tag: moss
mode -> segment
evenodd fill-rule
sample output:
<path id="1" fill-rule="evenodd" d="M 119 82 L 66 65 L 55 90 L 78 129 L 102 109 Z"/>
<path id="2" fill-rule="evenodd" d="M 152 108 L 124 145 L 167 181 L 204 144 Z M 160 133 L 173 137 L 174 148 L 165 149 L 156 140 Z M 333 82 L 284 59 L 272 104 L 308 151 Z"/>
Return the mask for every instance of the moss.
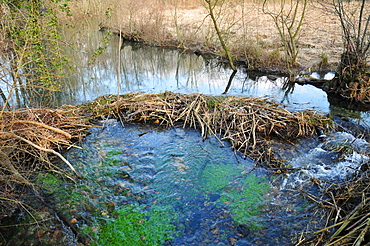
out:
<path id="1" fill-rule="evenodd" d="M 56 176 L 56 175 L 49 173 L 41 173 L 37 176 L 36 181 L 37 183 L 41 184 L 48 189 L 54 189 L 61 186 L 63 184 L 63 180 Z"/>
<path id="2" fill-rule="evenodd" d="M 112 157 L 113 156 L 122 154 L 122 152 L 117 150 L 110 150 L 112 151 L 108 151 L 107 156 L 108 157 Z"/>
<path id="3" fill-rule="evenodd" d="M 237 224 L 249 224 L 251 229 L 261 229 L 263 226 L 258 219 L 258 215 L 261 209 L 264 205 L 264 201 L 263 194 L 267 192 L 269 188 L 269 185 L 261 179 L 253 175 L 249 175 L 242 180 L 241 179 L 239 184 L 229 189 L 225 189 L 218 201 L 225 204 L 228 204 L 228 209 L 231 213 L 234 220 Z"/>
<path id="4" fill-rule="evenodd" d="M 208 107 L 211 108 L 216 108 L 220 107 L 221 103 L 222 105 L 223 99 L 215 97 L 212 97 L 208 96 L 207 98 L 206 96 Z"/>

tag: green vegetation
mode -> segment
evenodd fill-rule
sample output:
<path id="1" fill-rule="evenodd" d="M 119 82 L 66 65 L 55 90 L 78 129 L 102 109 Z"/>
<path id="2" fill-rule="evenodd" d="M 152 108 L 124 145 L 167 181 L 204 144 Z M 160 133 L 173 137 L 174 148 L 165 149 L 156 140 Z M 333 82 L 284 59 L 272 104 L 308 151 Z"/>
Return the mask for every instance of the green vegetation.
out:
<path id="1" fill-rule="evenodd" d="M 107 222 L 102 228 L 97 239 L 94 243 L 94 245 L 126 245 L 149 246 L 162 245 L 167 240 L 172 238 L 174 234 L 175 228 L 171 221 L 175 215 L 172 211 L 172 207 L 162 207 L 154 205 L 150 209 L 138 210 L 138 208 L 131 205 L 132 206 L 122 206 L 114 215 L 115 219 Z"/>
<path id="2" fill-rule="evenodd" d="M 111 196 L 113 191 L 104 184 L 114 177 L 122 177 L 130 181 L 130 178 L 127 173 L 117 172 L 119 166 L 128 164 L 113 158 L 116 155 L 121 154 L 121 152 L 114 150 L 107 152 L 107 157 L 104 162 L 98 161 L 92 162 L 81 171 L 83 173 L 84 179 L 79 181 L 76 183 L 71 183 L 68 179 L 64 179 L 60 176 L 53 173 L 39 174 L 37 178 L 36 183 L 45 189 L 45 192 L 53 195 L 58 201 L 57 209 L 61 211 L 67 218 L 76 218 L 79 220 L 81 213 L 86 212 L 91 214 L 89 224 L 91 225 L 81 224 L 80 226 L 83 233 L 90 234 L 96 237 L 97 229 L 101 222 L 106 220 L 112 217 L 111 213 L 115 212 L 115 201 L 106 198 Z M 123 196 L 131 196 L 132 194 L 127 189 L 119 193 Z"/>
<path id="3" fill-rule="evenodd" d="M 94 63 L 96 61 L 97 57 L 103 53 L 103 51 L 107 49 L 109 45 L 111 39 L 113 35 L 113 33 L 112 32 L 108 30 L 109 31 L 104 32 L 104 36 L 100 43 L 99 47 L 94 51 L 91 57 L 91 60 L 87 63 L 90 65 Z"/>
<path id="4" fill-rule="evenodd" d="M 4 103 L 3 110 L 8 106 L 12 97 L 15 96 L 16 100 L 16 104 L 19 108 L 23 104 L 27 104 L 32 97 L 36 98 L 41 96 L 42 100 L 47 101 L 50 91 L 58 90 L 60 86 L 60 78 L 64 76 L 65 68 L 69 67 L 69 63 L 68 59 L 62 51 L 63 44 L 62 40 L 62 36 L 59 31 L 60 26 L 54 9 L 45 6 L 45 1 L 38 0 L 34 1 L 22 1 L 14 0 L 12 1 L 0 1 L 0 49 L 7 51 L 2 53 L 1 58 L 5 62 L 0 68 L 0 73 L 5 77 L 11 78 L 7 85 L 10 89 L 7 97 L 3 96 L 6 95 L 0 90 Z M 52 1 L 58 3 L 59 1 Z"/>
<path id="5" fill-rule="evenodd" d="M 37 181 L 38 184 L 46 188 L 46 192 L 51 193 L 58 201 L 58 209 L 69 218 L 79 218 L 79 213 L 85 211 L 90 214 L 89 218 L 92 220 L 89 224 L 82 224 L 81 232 L 90 235 L 95 239 L 93 245 L 162 245 L 165 241 L 175 235 L 175 226 L 171 222 L 177 215 L 171 206 L 166 206 L 154 204 L 150 207 L 146 206 L 141 207 L 132 205 L 121 206 L 115 211 L 114 201 L 106 201 L 107 197 L 111 197 L 112 190 L 108 187 L 103 187 L 102 183 L 102 178 L 109 180 L 111 176 L 117 178 L 125 174 L 117 172 L 117 167 L 128 164 L 114 159 L 115 155 L 120 155 L 121 151 L 113 150 L 107 152 L 107 157 L 104 162 L 91 163 L 92 167 L 86 167 L 86 170 L 81 170 L 84 174 L 85 180 L 76 184 L 72 184 L 54 174 L 39 174 Z M 126 190 L 119 193 L 120 196 L 132 196 L 131 192 Z M 95 168 L 93 172 L 88 171 L 91 168 Z M 135 180 L 125 178 L 131 182 Z"/>
<path id="6" fill-rule="evenodd" d="M 220 198 L 216 201 L 220 207 L 224 207 L 226 205 L 227 209 L 231 212 L 233 218 L 237 224 L 248 224 L 255 229 L 260 229 L 263 227 L 255 216 L 259 214 L 260 210 L 264 204 L 264 200 L 263 196 L 269 189 L 269 184 L 262 179 L 253 174 L 245 175 L 240 174 L 243 172 L 242 167 L 222 164 L 208 166 L 206 167 L 200 180 L 203 190 L 213 193 L 220 193 Z"/>
<path id="7" fill-rule="evenodd" d="M 233 219 L 235 220 L 237 224 L 247 224 L 251 227 L 249 228 L 258 230 L 263 228 L 263 226 L 258 219 L 258 215 L 260 211 L 264 204 L 264 200 L 263 196 L 269 189 L 269 185 L 261 179 L 251 174 L 246 177 L 237 184 L 234 184 L 237 186 L 229 190 L 225 190 L 222 194 L 218 202 L 227 203 L 231 203 L 228 205 L 228 209 L 232 214 Z"/>

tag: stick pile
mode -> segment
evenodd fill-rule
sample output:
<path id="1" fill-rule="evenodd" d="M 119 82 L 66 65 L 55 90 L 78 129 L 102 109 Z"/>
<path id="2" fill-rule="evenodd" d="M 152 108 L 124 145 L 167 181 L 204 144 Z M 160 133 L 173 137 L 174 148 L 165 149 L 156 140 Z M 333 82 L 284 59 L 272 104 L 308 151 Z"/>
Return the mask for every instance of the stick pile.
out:
<path id="1" fill-rule="evenodd" d="M 113 114 L 124 122 L 132 122 L 155 123 L 168 127 L 178 126 L 195 128 L 200 130 L 204 138 L 211 134 L 223 140 L 229 140 L 234 150 L 242 152 L 245 156 L 260 162 L 278 163 L 268 145 L 269 140 L 274 137 L 290 142 L 298 138 L 312 135 L 319 131 L 325 131 L 333 126 L 332 121 L 326 117 L 309 110 L 293 113 L 266 99 L 230 96 L 224 97 L 215 97 L 198 94 L 186 95 L 167 92 L 160 94 L 130 94 L 122 96 L 118 99 L 114 96 L 98 99 L 88 106 L 92 108 L 99 108 L 99 113 Z"/>
<path id="2" fill-rule="evenodd" d="M 56 157 L 63 161 L 77 176 L 78 174 L 71 164 L 59 152 L 70 147 L 71 147 L 73 142 L 80 140 L 86 135 L 86 128 L 89 127 L 88 119 L 83 118 L 77 116 L 73 109 L 67 110 L 33 109 L 20 109 L 20 110 L 4 112 L 0 115 L 0 218 L 11 215 L 18 205 L 24 206 L 20 197 L 24 196 L 25 189 L 36 191 L 32 182 L 32 177 L 39 171 L 47 169 L 62 174 L 66 175 L 66 172 L 55 164 L 52 159 Z"/>
<path id="3" fill-rule="evenodd" d="M 370 180 L 369 163 L 363 165 L 362 172 L 358 175 L 353 177 L 343 184 L 337 185 L 333 185 L 332 187 L 325 189 L 321 197 L 315 197 L 310 194 L 309 197 L 318 203 L 320 207 L 327 210 L 327 216 L 326 227 L 316 232 L 314 236 L 308 239 L 302 240 L 298 245 L 325 245 L 329 246 L 350 245 L 360 246 L 361 245 L 369 245 L 370 239 L 370 188 L 369 184 Z"/>

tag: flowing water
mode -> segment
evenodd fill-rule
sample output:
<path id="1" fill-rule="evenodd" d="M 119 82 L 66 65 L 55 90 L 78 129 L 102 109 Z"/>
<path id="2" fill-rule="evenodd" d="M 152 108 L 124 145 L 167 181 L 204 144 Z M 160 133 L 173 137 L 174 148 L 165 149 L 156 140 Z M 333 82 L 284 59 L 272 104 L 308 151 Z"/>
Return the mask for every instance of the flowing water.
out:
<path id="1" fill-rule="evenodd" d="M 272 175 L 263 168 L 255 166 L 253 160 L 242 158 L 239 154 L 232 151 L 228 143 L 219 141 L 213 137 L 204 140 L 198 131 L 179 128 L 165 130 L 158 127 L 132 124 L 123 126 L 115 120 L 101 121 L 102 127 L 93 129 L 80 149 L 71 150 L 66 156 L 85 178 L 76 185 L 66 183 L 62 191 L 57 185 L 52 192 L 57 199 L 57 208 L 70 218 L 75 218 L 80 229 L 95 238 L 97 245 L 249 245 L 294 245 L 302 235 L 310 235 L 324 226 L 325 218 L 322 211 L 317 208 L 315 203 L 302 194 L 301 189 L 316 195 L 320 193 L 312 179 L 324 186 L 328 184 L 339 184 L 355 173 L 368 158 L 369 144 L 365 140 L 356 138 L 348 133 L 338 132 L 315 138 L 302 140 L 296 146 L 284 144 L 275 146 L 280 157 L 298 171 L 283 175 Z M 48 182 L 49 177 L 43 177 L 44 182 Z"/>
<path id="2" fill-rule="evenodd" d="M 344 182 L 348 176 L 354 174 L 368 158 L 369 143 L 346 132 L 331 133 L 326 136 L 301 140 L 295 145 L 276 145 L 275 149 L 279 157 L 297 171 L 284 175 L 275 175 L 255 166 L 253 160 L 244 159 L 232 151 L 227 143 L 221 143 L 215 138 L 203 140 L 197 131 L 186 129 L 161 130 L 154 126 L 132 125 L 122 126 L 114 120 L 101 122 L 102 128 L 94 128 L 79 149 L 73 149 L 66 154 L 66 158 L 83 174 L 84 179 L 75 184 L 58 180 L 51 174 L 40 177 L 40 182 L 49 187 L 54 200 L 53 204 L 85 234 L 95 238 L 98 245 L 158 245 L 212 245 L 293 245 L 301 236 L 322 228 L 324 218 L 313 202 L 301 194 L 301 189 L 317 194 L 318 189 L 310 180 L 315 179 L 324 184 Z M 225 89 L 232 71 L 214 60 L 179 50 L 153 47 L 127 42 L 121 46 L 121 65 L 117 60 L 118 39 L 113 36 L 110 46 L 93 62 L 89 56 L 105 33 L 94 31 L 75 34 L 71 40 L 78 48 L 69 52 L 76 62 L 76 69 L 65 82 L 61 92 L 53 94 L 54 104 L 78 104 L 90 101 L 101 95 L 118 93 L 118 86 L 121 94 L 133 92 L 156 93 L 168 90 L 181 93 L 198 93 L 220 95 Z M 313 109 L 325 113 L 335 113 L 367 128 L 368 112 L 352 111 L 330 105 L 324 92 L 311 85 L 288 85 L 286 78 L 249 74 L 240 69 L 233 81 L 229 94 L 256 97 L 267 97 L 284 104 L 290 110 Z M 121 82 L 117 82 L 117 71 L 120 71 Z M 70 242 L 62 245 L 74 245 Z"/>
<path id="3" fill-rule="evenodd" d="M 245 245 L 293 245 L 299 234 L 308 229 L 309 233 L 323 225 L 322 217 L 312 217 L 313 203 L 296 192 L 280 187 L 284 179 L 269 176 L 263 168 L 256 168 L 252 160 L 242 158 L 231 150 L 228 143 L 221 143 L 215 137 L 203 141 L 198 131 L 181 129 L 162 130 L 152 127 L 137 125 L 127 125 L 123 127 L 117 122 L 110 120 L 103 130 L 96 128 L 83 144 L 83 150 L 72 150 L 67 156 L 87 179 L 73 189 L 71 194 L 62 198 L 70 201 L 74 194 L 84 191 L 86 196 L 77 203 L 69 203 L 63 212 L 77 219 L 82 227 L 101 226 L 98 243 L 107 245 L 113 237 L 116 245 L 157 245 L 157 241 L 170 245 Z M 129 225 L 136 222 L 127 218 L 132 213 L 144 215 L 143 227 L 136 225 L 137 230 L 128 231 Z M 108 223 L 96 225 L 96 218 L 107 216 Z M 95 217 L 91 215 L 97 208 L 100 214 Z M 116 213 L 116 221 L 108 220 Z M 105 205 L 108 201 L 112 205 L 110 208 Z"/>

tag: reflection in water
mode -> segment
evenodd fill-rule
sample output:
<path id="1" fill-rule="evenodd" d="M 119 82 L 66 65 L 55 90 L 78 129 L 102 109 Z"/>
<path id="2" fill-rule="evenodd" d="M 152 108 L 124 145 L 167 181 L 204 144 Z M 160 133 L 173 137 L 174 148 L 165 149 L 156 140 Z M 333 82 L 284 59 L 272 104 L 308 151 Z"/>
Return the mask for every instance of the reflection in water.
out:
<path id="1" fill-rule="evenodd" d="M 233 80 L 233 79 L 235 76 L 237 72 L 237 70 L 234 70 L 231 75 L 229 79 L 228 83 L 224 92 L 223 93 L 223 94 L 227 94 L 232 84 Z"/>
<path id="2" fill-rule="evenodd" d="M 181 50 L 146 46 L 142 44 L 126 42 L 119 44 L 119 37 L 112 36 L 108 47 L 93 61 L 91 56 L 97 48 L 102 45 L 101 41 L 106 37 L 107 33 L 98 31 L 96 23 L 91 22 L 86 25 L 83 32 L 77 32 L 67 29 L 63 30 L 69 44 L 66 50 L 67 54 L 71 59 L 75 69 L 71 70 L 63 82 L 61 91 L 47 95 L 52 104 L 47 106 L 56 106 L 64 104 L 70 104 L 75 105 L 90 101 L 102 95 L 117 94 L 118 90 L 122 94 L 135 92 L 146 93 L 159 93 L 167 90 L 180 93 L 199 93 L 215 95 L 221 95 L 225 91 L 230 95 L 239 95 L 255 97 L 267 97 L 279 103 L 284 103 L 288 109 L 314 109 L 327 114 L 331 111 L 326 93 L 311 85 L 305 85 L 289 84 L 286 78 L 279 77 L 271 78 L 265 75 L 246 74 L 241 67 L 233 78 L 232 83 L 228 85 L 228 82 L 233 74 L 231 69 L 215 60 L 206 59 L 201 56 Z M 29 95 L 33 98 L 27 106 L 39 106 L 45 99 L 35 95 Z M 120 91 L 117 87 L 117 71 L 120 71 Z M 365 119 L 368 113 L 361 113 Z M 1 87 L 6 94 L 7 88 Z M 120 52 L 122 59 L 117 59 Z"/>
<path id="3" fill-rule="evenodd" d="M 195 54 L 175 49 L 152 47 L 136 43 L 124 42 L 121 48 L 121 62 L 120 66 L 121 76 L 121 86 L 120 90 L 122 94 L 134 92 L 159 93 L 167 90 L 182 93 L 199 93 L 215 95 L 220 95 L 227 90 L 228 94 L 258 97 L 267 97 L 295 108 L 314 108 L 328 113 L 329 106 L 325 93 L 311 85 L 296 85 L 293 91 L 282 90 L 286 80 L 280 77 L 273 81 L 264 76 L 258 76 L 252 79 L 239 68 L 239 72 L 235 74 L 231 86 L 227 86 L 233 71 L 214 60 L 209 60 Z M 71 78 L 65 86 L 61 103 L 68 104 L 77 104 L 92 100 L 101 95 L 117 93 L 118 37 L 113 37 L 109 46 L 93 65 L 88 66 L 86 47 L 79 52 L 73 52 L 74 59 L 78 64 L 76 73 L 72 74 Z M 99 32 L 95 39 L 101 39 L 104 33 Z"/>
<path id="4" fill-rule="evenodd" d="M 66 50 L 67 56 L 71 59 L 74 69 L 69 71 L 61 86 L 61 91 L 49 95 L 48 106 L 55 106 L 63 104 L 70 104 L 74 105 L 93 100 L 102 95 L 115 94 L 119 91 L 123 94 L 135 92 L 154 93 L 159 93 L 167 90 L 180 93 L 198 93 L 220 95 L 226 91 L 230 94 L 257 97 L 267 97 L 295 108 L 314 108 L 328 113 L 329 105 L 324 92 L 312 86 L 297 86 L 291 91 L 286 92 L 282 87 L 285 82 L 285 78 L 278 78 L 274 81 L 270 80 L 265 76 L 257 76 L 253 79 L 240 68 L 233 78 L 232 83 L 227 86 L 233 71 L 226 65 L 183 50 L 146 46 L 142 44 L 126 42 L 121 44 L 118 36 L 110 36 L 110 42 L 106 49 L 96 57 L 92 57 L 97 48 L 105 46 L 103 40 L 109 38 L 108 32 L 100 32 L 97 28 L 97 23 L 91 22 L 84 24 L 83 31 L 76 32 L 76 29 L 65 28 L 62 30 L 68 44 Z M 41 98 L 36 94 L 29 97 L 33 99 L 26 106 L 36 106 L 41 105 L 45 98 Z M 120 86 L 120 91 L 117 87 L 117 77 L 121 77 Z"/>

